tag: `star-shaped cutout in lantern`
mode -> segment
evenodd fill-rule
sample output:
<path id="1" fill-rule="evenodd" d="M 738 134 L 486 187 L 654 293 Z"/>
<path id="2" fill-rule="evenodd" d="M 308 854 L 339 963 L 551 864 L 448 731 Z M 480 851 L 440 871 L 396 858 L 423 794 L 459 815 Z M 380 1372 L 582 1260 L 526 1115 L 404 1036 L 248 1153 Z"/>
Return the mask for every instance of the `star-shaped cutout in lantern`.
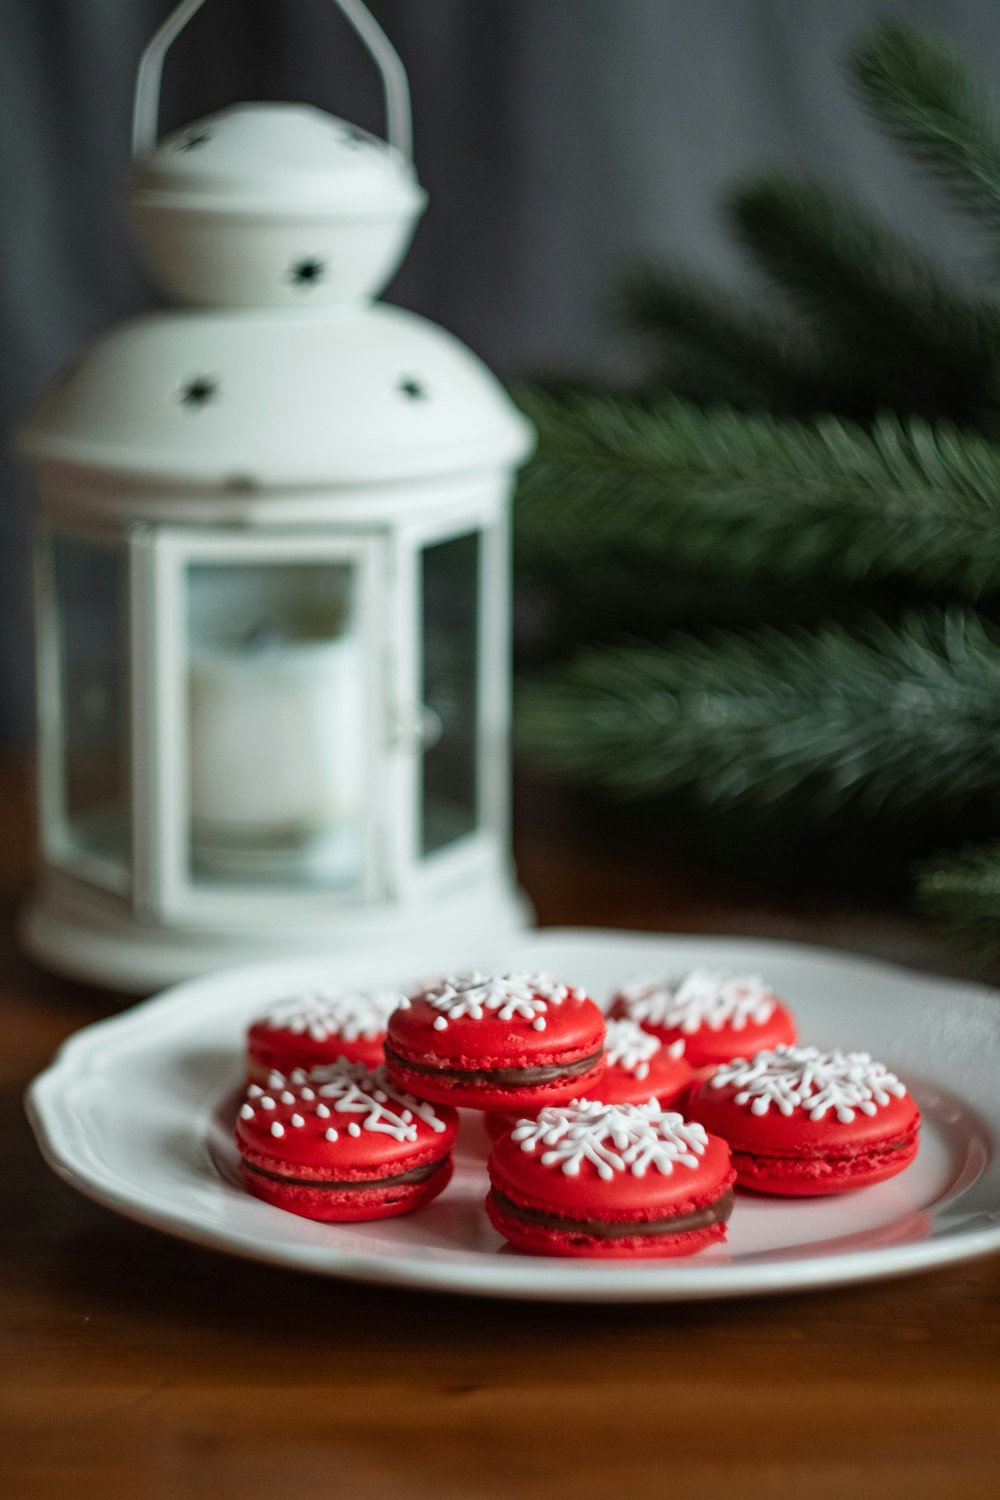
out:
<path id="1" fill-rule="evenodd" d="M 418 379 L 412 376 L 405 376 L 400 381 L 397 388 L 401 394 L 411 401 L 424 401 L 429 399 L 429 393 L 425 385 Z"/>
<path id="2" fill-rule="evenodd" d="M 210 132 L 206 131 L 200 131 L 185 138 L 179 143 L 177 149 L 182 152 L 189 152 L 203 146 L 209 142 L 212 137 Z"/>
<path id="3" fill-rule="evenodd" d="M 292 266 L 290 274 L 293 284 L 297 286 L 314 287 L 326 278 L 327 267 L 326 262 L 313 257 L 301 260 Z"/>
<path id="4" fill-rule="evenodd" d="M 211 377 L 199 376 L 188 382 L 182 389 L 180 400 L 182 406 L 190 410 L 200 410 L 215 400 L 219 389 L 219 382 Z"/>

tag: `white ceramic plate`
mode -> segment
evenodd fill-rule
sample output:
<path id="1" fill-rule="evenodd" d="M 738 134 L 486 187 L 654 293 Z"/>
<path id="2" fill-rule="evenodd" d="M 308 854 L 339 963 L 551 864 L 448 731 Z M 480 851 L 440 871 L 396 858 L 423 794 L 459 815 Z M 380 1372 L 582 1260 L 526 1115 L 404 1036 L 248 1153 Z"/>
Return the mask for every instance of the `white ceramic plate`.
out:
<path id="1" fill-rule="evenodd" d="M 550 930 L 524 936 L 498 954 L 426 953 L 426 962 L 400 975 L 390 961 L 285 963 L 232 971 L 187 984 L 73 1036 L 29 1091 L 28 1111 L 46 1159 L 67 1182 L 113 1210 L 189 1240 L 249 1258 L 327 1275 L 433 1289 L 507 1297 L 580 1301 L 650 1301 L 748 1295 L 861 1281 L 923 1270 L 1000 1249 L 1000 1090 L 1000 996 L 992 991 L 797 945 L 736 939 L 663 937 L 599 931 Z M 474 1114 L 463 1119 L 453 1181 L 439 1199 L 416 1215 L 369 1224 L 322 1225 L 286 1214 L 246 1194 L 239 1186 L 231 1131 L 246 1023 L 268 1002 L 311 982 L 357 985 L 403 981 L 468 965 L 541 969 L 567 978 L 605 999 L 616 983 L 641 971 L 675 974 L 697 964 L 763 974 L 797 1011 L 803 1042 L 869 1050 L 907 1080 L 924 1113 L 918 1160 L 892 1181 L 838 1197 L 802 1201 L 739 1195 L 727 1243 L 686 1259 L 632 1263 L 529 1258 L 506 1247 L 483 1213 L 485 1134 Z"/>

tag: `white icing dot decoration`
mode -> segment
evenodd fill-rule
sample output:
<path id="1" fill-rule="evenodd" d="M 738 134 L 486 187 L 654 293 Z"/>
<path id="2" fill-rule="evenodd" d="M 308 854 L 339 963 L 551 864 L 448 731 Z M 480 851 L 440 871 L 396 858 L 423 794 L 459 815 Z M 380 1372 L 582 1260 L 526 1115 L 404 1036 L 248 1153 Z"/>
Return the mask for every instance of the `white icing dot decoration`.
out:
<path id="1" fill-rule="evenodd" d="M 383 1067 L 371 1070 L 362 1063 L 340 1058 L 337 1062 L 311 1070 L 310 1086 L 282 1092 L 280 1106 L 294 1106 L 271 1124 L 271 1134 L 280 1137 L 289 1129 L 302 1130 L 312 1127 L 330 1141 L 338 1140 L 338 1131 L 332 1124 L 324 1130 L 324 1123 L 337 1115 L 349 1117 L 340 1125 L 351 1137 L 359 1137 L 366 1131 L 388 1134 L 400 1143 L 418 1141 L 422 1126 L 440 1135 L 449 1128 L 433 1106 L 395 1087 L 389 1080 Z M 280 1107 L 270 1096 L 262 1096 L 258 1106 L 273 1111 Z M 239 1112 L 244 1120 L 250 1119 L 256 1113 L 253 1106 L 245 1103 Z"/>
<path id="2" fill-rule="evenodd" d="M 437 1115 L 432 1105 L 396 1088 L 389 1080 L 383 1066 L 371 1071 L 363 1064 L 340 1059 L 337 1063 L 312 1070 L 311 1079 L 321 1100 L 314 1111 L 318 1116 L 325 1107 L 327 1119 L 330 1113 L 364 1115 L 364 1119 L 350 1122 L 348 1128 L 353 1135 L 365 1130 L 388 1134 L 399 1142 L 417 1140 L 418 1120 L 438 1133 L 445 1132 L 446 1124 Z M 402 1111 L 392 1105 L 403 1106 Z"/>
<path id="3" fill-rule="evenodd" d="M 635 1177 L 643 1177 L 651 1166 L 664 1175 L 671 1175 L 677 1166 L 696 1168 L 707 1147 L 708 1136 L 702 1125 L 685 1121 L 681 1114 L 662 1110 L 655 1098 L 643 1105 L 611 1105 L 579 1098 L 566 1106 L 552 1106 L 542 1109 L 535 1120 L 522 1120 L 513 1128 L 512 1139 L 527 1153 L 542 1147 L 541 1161 L 543 1166 L 559 1166 L 565 1175 L 579 1176 L 583 1162 L 591 1162 L 600 1177 L 608 1181 L 617 1173 L 631 1172 Z"/>
<path id="4" fill-rule="evenodd" d="M 433 1021 L 433 1030 L 446 1030 L 450 1021 L 462 1019 L 482 1020 L 488 1014 L 494 1014 L 501 1020 L 523 1019 L 529 1021 L 535 1030 L 545 1030 L 545 1013 L 550 1006 L 562 1004 L 573 993 L 569 987 L 543 974 L 527 973 L 512 973 L 490 976 L 476 972 L 443 979 L 423 995 L 424 1000 L 443 1013 Z"/>
<path id="5" fill-rule="evenodd" d="M 691 1035 L 703 1027 L 716 1031 L 727 1025 L 740 1031 L 750 1024 L 763 1024 L 772 1016 L 777 1002 L 764 980 L 757 976 L 743 977 L 724 974 L 697 968 L 681 980 L 663 981 L 642 978 L 629 982 L 620 990 L 631 1020 L 677 1029 Z"/>
<path id="6" fill-rule="evenodd" d="M 605 1057 L 608 1065 L 620 1067 L 640 1081 L 648 1077 L 650 1060 L 662 1049 L 662 1044 L 658 1038 L 643 1029 L 632 1019 L 608 1020 L 606 1027 Z M 681 1039 L 679 1053 L 670 1048 L 669 1055 L 676 1057 L 683 1053 L 685 1044 Z"/>
<path id="7" fill-rule="evenodd" d="M 358 992 L 342 992 L 318 987 L 295 997 L 276 1002 L 260 1019 L 259 1023 L 275 1030 L 286 1030 L 297 1035 L 306 1035 L 319 1044 L 336 1037 L 351 1042 L 361 1039 L 376 1041 L 384 1035 L 390 1015 L 400 1004 L 403 997 L 398 992 L 386 989 Z"/>
<path id="8" fill-rule="evenodd" d="M 784 1045 L 757 1053 L 752 1059 L 735 1059 L 719 1068 L 709 1081 L 714 1089 L 729 1085 L 736 1086 L 735 1103 L 749 1106 L 752 1113 L 759 1116 L 767 1114 L 772 1104 L 782 1115 L 789 1116 L 802 1109 L 811 1120 L 821 1120 L 831 1109 L 840 1123 L 849 1124 L 858 1112 L 871 1116 L 907 1091 L 896 1075 L 865 1052 L 846 1053 L 839 1050 L 821 1052 L 816 1048 Z"/>
<path id="9" fill-rule="evenodd" d="M 264 1091 L 262 1087 L 254 1083 L 249 1086 L 248 1093 L 249 1097 L 259 1099 L 262 1095 Z"/>

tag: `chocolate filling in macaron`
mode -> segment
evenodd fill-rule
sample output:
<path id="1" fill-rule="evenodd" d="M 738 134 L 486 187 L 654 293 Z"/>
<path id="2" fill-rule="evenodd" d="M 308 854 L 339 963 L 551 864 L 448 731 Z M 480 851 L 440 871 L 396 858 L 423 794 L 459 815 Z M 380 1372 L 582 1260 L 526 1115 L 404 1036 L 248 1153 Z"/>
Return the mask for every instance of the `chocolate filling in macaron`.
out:
<path id="1" fill-rule="evenodd" d="M 579 1219 L 534 1209 L 518 1204 L 494 1187 L 492 1196 L 504 1213 L 526 1224 L 532 1224 L 573 1236 L 611 1240 L 663 1234 L 677 1234 L 726 1223 L 731 1215 L 736 1198 L 731 1187 L 713 1202 L 700 1209 L 652 1220 L 613 1222 L 593 1218 Z"/>

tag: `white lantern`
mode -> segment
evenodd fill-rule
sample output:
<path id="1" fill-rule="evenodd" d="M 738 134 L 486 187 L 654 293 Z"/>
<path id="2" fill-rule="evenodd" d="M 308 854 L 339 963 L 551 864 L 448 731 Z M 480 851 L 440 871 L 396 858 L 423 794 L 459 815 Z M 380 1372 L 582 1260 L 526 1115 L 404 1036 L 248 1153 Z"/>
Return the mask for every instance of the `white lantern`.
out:
<path id="1" fill-rule="evenodd" d="M 389 144 L 313 108 L 279 104 L 235 106 L 155 143 L 164 51 L 204 0 L 187 0 L 161 29 L 140 66 L 130 211 L 140 245 L 156 277 L 189 307 L 145 315 L 107 333 L 44 395 L 21 440 L 40 477 L 39 601 L 40 815 L 44 876 L 23 917 L 24 940 L 42 961 L 75 975 L 138 991 L 249 957 L 378 946 L 399 951 L 436 935 L 491 939 L 524 923 L 508 855 L 508 508 L 514 467 L 530 449 L 531 431 L 487 369 L 452 337 L 410 313 L 372 302 L 400 261 L 425 201 L 409 157 L 408 92 L 399 59 L 359 0 L 335 0 L 372 50 L 386 82 Z"/>

